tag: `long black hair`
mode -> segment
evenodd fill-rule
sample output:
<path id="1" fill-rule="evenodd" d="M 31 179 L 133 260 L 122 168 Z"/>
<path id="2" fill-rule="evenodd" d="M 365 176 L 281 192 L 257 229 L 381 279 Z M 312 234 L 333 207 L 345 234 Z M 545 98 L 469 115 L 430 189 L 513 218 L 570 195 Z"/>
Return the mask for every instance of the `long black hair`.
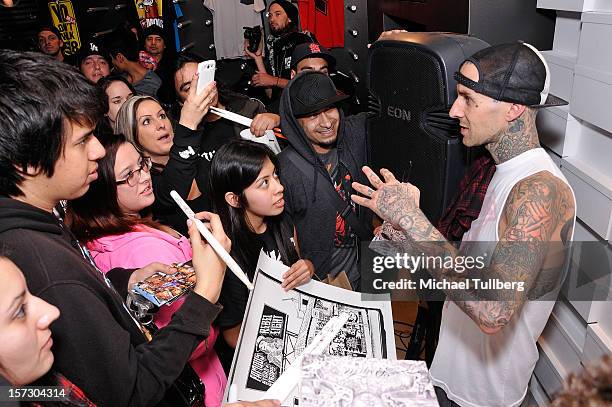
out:
<path id="1" fill-rule="evenodd" d="M 232 252 L 235 256 L 236 260 L 252 279 L 253 278 L 261 245 L 248 220 L 246 210 L 249 206 L 244 191 L 257 180 L 267 158 L 271 161 L 278 173 L 280 169 L 277 157 L 267 146 L 254 142 L 242 140 L 233 140 L 221 147 L 215 154 L 211 162 L 209 177 L 210 191 L 213 209 L 220 217 L 224 228 L 232 241 Z M 271 232 L 279 251 L 282 261 L 287 265 L 291 265 L 298 260 L 297 250 L 291 240 L 293 236 L 293 229 L 282 214 L 265 218 L 267 230 Z M 238 195 L 239 207 L 235 208 L 226 202 L 225 195 L 228 191 Z"/>

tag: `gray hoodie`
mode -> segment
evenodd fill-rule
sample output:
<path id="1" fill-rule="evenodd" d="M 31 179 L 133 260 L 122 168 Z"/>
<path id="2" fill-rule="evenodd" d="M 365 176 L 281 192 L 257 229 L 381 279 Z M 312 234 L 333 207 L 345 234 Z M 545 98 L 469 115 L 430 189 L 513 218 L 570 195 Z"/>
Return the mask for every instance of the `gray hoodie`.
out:
<path id="1" fill-rule="evenodd" d="M 293 113 L 289 96 L 291 81 L 282 94 L 280 104 L 281 128 L 290 145 L 279 156 L 281 166 L 280 171 L 281 182 L 285 188 L 285 210 L 296 227 L 301 257 L 311 260 L 314 264 L 317 276 L 322 279 L 331 271 L 328 264 L 333 250 L 336 224 L 336 210 L 327 196 L 317 195 L 317 183 L 328 183 L 330 189 L 334 187 L 331 178 Z M 363 113 L 346 117 L 339 108 L 340 116 L 337 144 L 338 161 L 347 168 L 355 182 L 368 183 L 360 168 L 368 163 L 369 151 L 366 130 L 366 120 L 367 114 Z M 290 159 L 288 150 L 293 150 L 302 157 L 312 166 L 313 176 L 306 178 Z M 357 215 L 367 229 L 371 230 L 372 212 L 357 205 Z"/>

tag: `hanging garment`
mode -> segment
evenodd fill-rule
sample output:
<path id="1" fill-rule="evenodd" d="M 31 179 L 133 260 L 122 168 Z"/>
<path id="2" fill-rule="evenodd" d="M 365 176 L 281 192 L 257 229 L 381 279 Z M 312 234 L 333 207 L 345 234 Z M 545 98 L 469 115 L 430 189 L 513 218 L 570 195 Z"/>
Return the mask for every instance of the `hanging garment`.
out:
<path id="1" fill-rule="evenodd" d="M 310 31 L 315 35 L 320 44 L 328 48 L 337 47 L 344 47 L 344 4 L 343 0 L 298 0 L 301 28 L 304 31 Z"/>
<path id="2" fill-rule="evenodd" d="M 262 26 L 261 12 L 265 9 L 265 4 L 263 0 L 254 0 L 250 1 L 242 0 L 204 0 L 203 3 L 213 14 L 213 33 L 217 59 L 244 57 L 244 27 Z"/>

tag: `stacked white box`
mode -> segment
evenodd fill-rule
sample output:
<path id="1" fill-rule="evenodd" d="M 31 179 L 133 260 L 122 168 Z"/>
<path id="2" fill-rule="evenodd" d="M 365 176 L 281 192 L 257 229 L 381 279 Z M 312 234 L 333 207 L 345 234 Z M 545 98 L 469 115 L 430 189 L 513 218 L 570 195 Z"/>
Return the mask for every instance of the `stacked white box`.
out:
<path id="1" fill-rule="evenodd" d="M 537 0 L 537 8 L 579 12 L 602 11 L 612 11 L 612 3 L 608 0 Z"/>
<path id="2" fill-rule="evenodd" d="M 574 241 L 578 242 L 572 254 L 572 265 L 567 284 L 540 339 L 540 356 L 531 385 L 534 399 L 541 400 L 543 392 L 550 397 L 569 373 L 587 361 L 594 361 L 603 353 L 612 350 L 612 318 L 610 302 L 591 301 L 589 297 L 574 293 L 567 287 L 580 287 L 579 272 L 586 267 L 590 270 L 609 269 L 610 265 L 597 258 L 594 263 L 592 255 L 586 246 L 580 246 L 580 242 L 591 241 L 604 247 L 606 242 L 612 242 L 612 0 L 537 0 L 538 7 L 557 10 L 557 21 L 553 50 L 544 53 L 551 70 L 551 92 L 569 101 L 569 107 L 544 109 L 538 115 L 538 126 L 541 142 L 551 150 L 551 154 L 561 156 L 561 168 L 576 194 L 578 221 L 575 228 Z"/>

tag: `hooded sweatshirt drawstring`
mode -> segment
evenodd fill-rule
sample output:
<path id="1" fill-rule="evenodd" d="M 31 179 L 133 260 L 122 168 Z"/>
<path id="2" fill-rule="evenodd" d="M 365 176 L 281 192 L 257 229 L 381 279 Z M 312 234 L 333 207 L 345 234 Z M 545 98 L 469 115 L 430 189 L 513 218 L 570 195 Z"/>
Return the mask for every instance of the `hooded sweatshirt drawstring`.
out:
<path id="1" fill-rule="evenodd" d="M 316 193 L 318 178 L 317 169 L 317 165 L 313 166 L 313 177 L 314 179 L 312 193 L 313 199 L 312 197 L 312 202 L 316 202 L 317 195 Z"/>

